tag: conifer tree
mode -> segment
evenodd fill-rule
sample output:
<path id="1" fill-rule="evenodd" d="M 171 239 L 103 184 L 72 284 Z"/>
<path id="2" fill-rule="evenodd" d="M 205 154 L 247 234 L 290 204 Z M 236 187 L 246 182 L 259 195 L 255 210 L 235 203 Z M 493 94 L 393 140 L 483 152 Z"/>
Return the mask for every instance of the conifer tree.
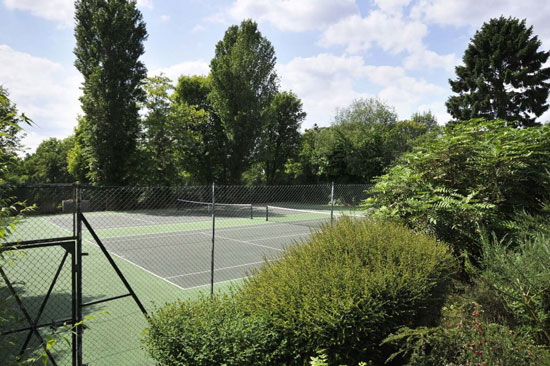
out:
<path id="1" fill-rule="evenodd" d="M 127 182 L 132 163 L 131 158 L 134 154 L 139 130 L 138 102 L 143 100 L 144 92 L 141 86 L 146 74 L 146 68 L 139 58 L 144 52 L 143 41 L 148 37 L 141 13 L 136 6 L 136 2 L 131 0 L 77 0 L 75 4 L 75 15 L 76 25 L 75 29 L 76 45 L 74 52 L 76 56 L 75 66 L 84 76 L 83 95 L 80 99 L 86 123 L 79 126 L 83 139 L 76 139 L 86 146 L 74 146 L 88 155 L 82 158 L 89 169 L 87 178 L 95 183 L 108 184 L 122 184 Z"/>
<path id="2" fill-rule="evenodd" d="M 463 56 L 463 64 L 455 68 L 457 80 L 449 80 L 452 90 L 459 95 L 450 96 L 446 104 L 449 113 L 457 120 L 468 120 L 472 118 L 483 117 L 489 119 L 501 119 L 513 122 L 518 126 L 530 126 L 537 125 L 536 118 L 543 114 L 549 107 L 547 101 L 550 85 L 550 68 L 542 67 L 550 55 L 550 52 L 539 50 L 541 43 L 537 36 L 533 36 L 533 27 L 527 27 L 524 20 L 500 17 L 492 19 L 476 32 Z"/>

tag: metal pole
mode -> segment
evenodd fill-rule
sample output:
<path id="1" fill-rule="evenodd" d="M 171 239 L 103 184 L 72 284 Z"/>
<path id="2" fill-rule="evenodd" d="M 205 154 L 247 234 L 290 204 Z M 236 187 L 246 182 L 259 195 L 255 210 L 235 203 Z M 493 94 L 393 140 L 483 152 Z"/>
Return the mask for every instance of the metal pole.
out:
<path id="1" fill-rule="evenodd" d="M 71 256 L 71 276 L 72 298 L 71 310 L 72 324 L 73 328 L 78 323 L 77 319 L 78 299 L 77 294 L 78 290 L 77 281 L 78 275 L 77 270 L 76 247 L 76 241 L 73 241 L 73 249 Z M 78 214 L 77 209 L 78 194 L 79 186 L 75 183 L 73 186 L 73 240 L 77 237 Z M 78 360 L 77 356 L 78 352 L 78 341 L 76 332 L 74 329 L 71 333 L 72 339 L 72 366 L 78 366 Z"/>
<path id="2" fill-rule="evenodd" d="M 268 207 L 270 207 L 266 205 L 266 213 L 265 216 L 267 222 L 268 220 Z"/>
<path id="3" fill-rule="evenodd" d="M 83 365 L 83 345 L 82 341 L 83 335 L 83 327 L 82 323 L 83 319 L 82 310 L 82 237 L 82 186 L 77 185 L 76 205 L 77 215 L 77 225 L 76 232 L 77 236 L 76 259 L 76 263 L 77 295 L 77 324 L 76 328 L 77 348 L 77 366 Z"/>
<path id="4" fill-rule="evenodd" d="M 331 225 L 333 221 L 334 207 L 334 182 L 332 182 L 331 191 L 331 223 Z"/>
<path id="5" fill-rule="evenodd" d="M 213 295 L 214 291 L 214 279 L 215 247 L 215 183 L 213 183 L 212 186 L 212 236 L 211 257 L 211 295 Z"/>

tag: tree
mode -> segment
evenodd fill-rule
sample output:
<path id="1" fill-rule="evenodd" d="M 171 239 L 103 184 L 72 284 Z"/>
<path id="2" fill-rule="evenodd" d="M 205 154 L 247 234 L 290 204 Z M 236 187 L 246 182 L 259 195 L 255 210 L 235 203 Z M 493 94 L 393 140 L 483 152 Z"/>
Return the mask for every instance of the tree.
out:
<path id="1" fill-rule="evenodd" d="M 223 39 L 216 44 L 215 55 L 210 64 L 212 87 L 209 97 L 213 112 L 219 117 L 227 138 L 227 150 L 226 155 L 229 161 L 227 179 L 229 183 L 239 183 L 243 172 L 250 166 L 255 148 L 266 117 L 266 113 L 271 101 L 277 90 L 277 76 L 274 68 L 276 60 L 274 49 L 270 42 L 258 31 L 257 24 L 250 20 L 245 20 L 238 26 L 234 25 L 228 28 Z"/>
<path id="2" fill-rule="evenodd" d="M 537 124 L 535 120 L 549 108 L 547 101 L 549 90 L 550 68 L 543 66 L 550 55 L 549 51 L 539 51 L 541 43 L 537 36 L 533 36 L 533 27 L 526 27 L 525 20 L 500 17 L 483 24 L 482 28 L 473 37 L 463 57 L 464 64 L 455 68 L 457 80 L 449 80 L 452 90 L 459 95 L 449 97 L 446 103 L 449 112 L 456 120 L 466 120 L 479 117 L 490 119 L 500 119 L 515 123 L 519 126 L 532 126 Z"/>
<path id="3" fill-rule="evenodd" d="M 61 140 L 56 138 L 52 138 L 42 141 L 37 148 L 35 154 L 27 155 L 23 165 L 25 182 L 34 183 L 65 183 L 74 181 L 74 177 L 69 174 L 68 167 L 67 156 L 70 150 L 74 145 L 74 135 Z"/>
<path id="4" fill-rule="evenodd" d="M 268 111 L 268 117 L 262 129 L 262 133 L 260 137 L 257 160 L 259 162 L 267 184 L 278 184 L 282 183 L 286 163 L 291 159 L 296 157 L 300 146 L 300 126 L 306 115 L 302 108 L 302 102 L 291 92 L 281 92 L 276 94 L 272 101 Z"/>
<path id="5" fill-rule="evenodd" d="M 22 134 L 22 125 L 26 124 L 30 125 L 31 121 L 28 117 L 23 114 L 19 114 L 16 105 L 11 103 L 7 90 L 0 84 L 0 183 L 4 183 L 9 173 L 9 168 L 17 158 L 17 152 L 22 150 L 21 140 Z"/>
<path id="6" fill-rule="evenodd" d="M 438 128 L 438 124 L 437 119 L 431 112 L 432 111 L 428 111 L 426 112 L 422 112 L 424 113 L 417 112 L 412 115 L 410 119 L 411 122 L 415 122 L 426 126 L 427 131 L 432 131 Z"/>
<path id="7" fill-rule="evenodd" d="M 208 95 L 211 90 L 211 80 L 209 76 L 198 75 L 186 76 L 184 75 L 179 78 L 173 97 L 174 101 L 178 103 L 184 102 L 190 105 L 192 105 L 199 109 L 210 110 L 210 105 L 208 101 Z"/>
<path id="8" fill-rule="evenodd" d="M 349 107 L 338 110 L 331 127 L 307 129 L 302 136 L 298 161 L 289 163 L 288 167 L 303 183 L 315 182 L 364 183 L 382 174 L 399 156 L 408 151 L 420 141 L 429 139 L 438 134 L 439 128 L 435 119 L 430 113 L 413 115 L 411 120 L 398 121 L 396 112 L 392 107 L 376 99 L 361 99 L 354 101 Z"/>
<path id="9" fill-rule="evenodd" d="M 214 111 L 208 97 L 211 91 L 211 77 L 195 75 L 193 76 L 181 76 L 172 97 L 173 102 L 171 126 L 178 154 L 177 159 L 193 181 L 203 184 L 209 184 L 213 182 L 225 182 L 229 163 L 227 156 L 227 138 L 225 130 L 220 119 Z"/>
<path id="10" fill-rule="evenodd" d="M 77 0 L 75 4 L 75 13 L 76 25 L 75 29 L 76 45 L 74 52 L 76 56 L 75 66 L 84 76 L 83 95 L 80 99 L 86 123 L 82 125 L 82 139 L 77 139 L 77 144 L 84 143 L 74 147 L 89 155 L 86 160 L 90 163 L 89 179 L 94 183 L 109 184 L 124 184 L 130 175 L 133 161 L 128 158 L 133 156 L 136 150 L 136 141 L 139 130 L 138 102 L 143 100 L 144 92 L 141 86 L 146 74 L 146 68 L 139 58 L 144 52 L 143 41 L 148 37 L 141 14 L 137 8 L 135 1 L 121 0 Z"/>
<path id="11" fill-rule="evenodd" d="M 151 185 L 172 185 L 176 183 L 178 179 L 178 170 L 174 164 L 173 147 L 169 129 L 172 104 L 171 95 L 174 88 L 170 79 L 162 75 L 148 78 L 144 86 L 146 98 L 143 104 L 146 114 L 142 120 L 142 133 L 139 146 L 140 160 L 147 163 L 141 165 L 135 180 Z"/>

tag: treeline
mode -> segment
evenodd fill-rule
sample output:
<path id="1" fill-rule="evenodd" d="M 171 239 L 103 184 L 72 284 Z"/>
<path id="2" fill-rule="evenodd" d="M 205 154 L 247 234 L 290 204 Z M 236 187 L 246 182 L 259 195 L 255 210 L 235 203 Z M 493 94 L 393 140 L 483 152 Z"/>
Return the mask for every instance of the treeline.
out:
<path id="1" fill-rule="evenodd" d="M 417 143 L 436 135 L 441 130 L 431 112 L 414 114 L 409 120 L 398 120 L 394 109 L 376 99 L 361 99 L 338 111 L 331 126 L 310 128 L 300 133 L 300 124 L 303 114 L 300 100 L 291 92 L 281 92 L 274 99 L 270 107 L 275 116 L 272 124 L 263 129 L 256 146 L 250 152 L 250 162 L 235 161 L 223 153 L 227 137 L 222 134 L 209 136 L 207 129 L 214 126 L 208 123 L 212 116 L 198 100 L 187 102 L 195 91 L 208 90 L 209 77 L 200 76 L 181 76 L 175 89 L 165 76 L 149 78 L 145 87 L 147 98 L 144 104 L 147 112 L 140 121 L 140 130 L 131 177 L 132 184 L 149 185 L 169 185 L 223 183 L 230 183 L 230 164 L 240 164 L 242 171 L 237 182 L 244 184 L 307 184 L 331 182 L 344 183 L 364 183 L 379 175 L 398 157 Z M 21 157 L 14 156 L 17 162 L 11 169 L 5 180 L 14 183 L 55 183 L 76 181 L 91 182 L 88 171 L 74 142 L 83 134 L 77 130 L 77 134 L 63 139 L 52 138 L 42 141 L 34 153 Z"/>
<path id="2" fill-rule="evenodd" d="M 438 130 L 436 121 L 432 113 L 416 114 L 410 120 L 399 121 L 393 108 L 375 99 L 358 100 L 337 112 L 330 127 L 313 127 L 302 132 L 302 123 L 306 116 L 300 98 L 292 92 L 281 90 L 275 69 L 276 59 L 273 46 L 259 31 L 256 23 L 249 19 L 228 28 L 223 39 L 217 43 L 208 75 L 181 76 L 176 83 L 162 75 L 146 78 L 146 68 L 139 60 L 147 34 L 139 11 L 132 2 L 98 2 L 76 1 L 76 34 L 75 65 L 84 77 L 82 103 L 83 116 L 79 117 L 75 134 L 63 140 L 53 138 L 43 141 L 34 153 L 21 158 L 14 155 L 16 162 L 4 180 L 21 183 L 51 183 L 76 181 L 105 185 L 137 185 L 234 184 L 302 184 L 328 182 L 346 183 L 367 182 L 379 175 L 399 155 L 409 150 L 419 137 Z M 112 24 L 117 24 L 118 33 L 110 30 Z"/>
<path id="3" fill-rule="evenodd" d="M 146 28 L 136 4 L 125 0 L 95 1 L 78 0 L 75 4 L 76 67 L 83 75 L 82 115 L 73 136 L 60 140 L 53 138 L 43 141 L 34 153 L 21 158 L 15 152 L 21 151 L 20 132 L 5 134 L 0 141 L 8 149 L 14 166 L 1 178 L 7 182 L 49 183 L 77 181 L 101 185 L 136 185 L 235 184 L 303 184 L 327 182 L 346 183 L 367 183 L 384 172 L 397 157 L 410 150 L 419 142 L 440 135 L 440 128 L 431 112 L 413 115 L 409 120 L 400 121 L 392 107 L 376 99 L 361 99 L 336 112 L 329 127 L 314 127 L 303 131 L 302 124 L 306 116 L 300 98 L 291 91 L 281 90 L 275 68 L 276 59 L 274 47 L 260 32 L 256 23 L 250 19 L 228 28 L 223 38 L 216 44 L 209 75 L 182 76 L 175 82 L 162 75 L 146 78 L 147 70 L 139 58 L 144 52 L 143 42 L 147 37 Z M 477 32 L 465 53 L 462 65 L 456 67 L 457 79 L 449 82 L 456 95 L 449 97 L 446 105 L 456 124 L 471 118 L 502 119 L 517 127 L 538 126 L 537 120 L 547 109 L 550 68 L 543 68 L 549 52 L 539 51 L 541 42 L 523 20 L 500 17 L 487 23 Z M 0 89 L 8 102 L 7 107 L 16 110 L 7 97 L 7 91 Z"/>

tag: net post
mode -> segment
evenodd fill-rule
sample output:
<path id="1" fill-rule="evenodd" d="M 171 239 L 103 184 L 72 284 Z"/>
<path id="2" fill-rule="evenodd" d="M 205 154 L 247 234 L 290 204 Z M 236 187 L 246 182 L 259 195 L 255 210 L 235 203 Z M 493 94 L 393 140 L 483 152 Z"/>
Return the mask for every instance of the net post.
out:
<path id="1" fill-rule="evenodd" d="M 266 205 L 265 210 L 265 220 L 268 221 L 268 207 L 270 207 Z"/>
<path id="2" fill-rule="evenodd" d="M 253 219 L 253 204 L 251 204 L 250 207 L 250 218 Z"/>
<path id="3" fill-rule="evenodd" d="M 211 258 L 211 271 L 210 288 L 210 292 L 212 296 L 214 292 L 214 268 L 215 242 L 215 183 L 212 183 L 212 235 Z"/>
<path id="4" fill-rule="evenodd" d="M 331 189 L 331 201 L 330 199 L 331 205 L 331 224 L 333 223 L 334 209 L 334 182 L 332 182 Z"/>

